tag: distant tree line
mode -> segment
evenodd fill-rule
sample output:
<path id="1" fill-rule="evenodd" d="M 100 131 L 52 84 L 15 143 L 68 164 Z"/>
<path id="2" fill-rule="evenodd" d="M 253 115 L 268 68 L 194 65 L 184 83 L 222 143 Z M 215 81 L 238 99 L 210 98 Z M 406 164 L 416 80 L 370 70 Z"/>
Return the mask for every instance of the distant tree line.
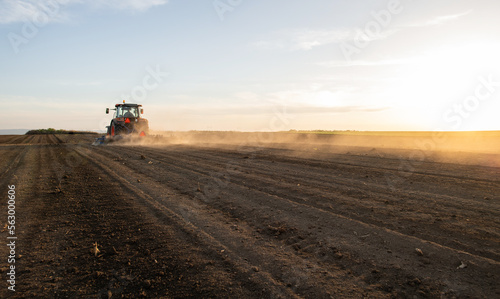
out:
<path id="1" fill-rule="evenodd" d="M 43 129 L 31 130 L 25 133 L 27 135 L 46 134 L 98 134 L 98 133 L 90 131 L 83 131 L 65 130 L 59 129 L 57 130 L 53 128 L 49 128 L 47 129 Z"/>

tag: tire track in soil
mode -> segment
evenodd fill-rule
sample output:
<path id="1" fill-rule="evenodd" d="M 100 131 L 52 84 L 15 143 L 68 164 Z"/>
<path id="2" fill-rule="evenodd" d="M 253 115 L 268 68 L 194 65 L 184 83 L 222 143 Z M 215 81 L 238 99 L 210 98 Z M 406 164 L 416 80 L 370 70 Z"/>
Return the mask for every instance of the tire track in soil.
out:
<path id="1" fill-rule="evenodd" d="M 28 137 L 27 137 L 23 140 L 22 141 L 23 144 L 30 144 L 37 143 L 39 142 L 34 142 L 32 141 L 37 141 L 39 139 L 39 135 L 28 135 Z"/>
<path id="2" fill-rule="evenodd" d="M 15 159 L 22 149 L 21 147 L 7 146 L 0 146 L 0 178 L 3 177 L 4 173 L 11 167 L 10 165 L 14 159 Z"/>
<path id="3" fill-rule="evenodd" d="M 133 190 L 139 197 L 159 212 L 178 225 L 182 230 L 190 233 L 197 241 L 192 240 L 187 242 L 204 242 L 203 246 L 223 256 L 226 261 L 233 265 L 245 280 L 249 280 L 266 288 L 265 297 L 282 298 L 280 297 L 292 298 L 297 296 L 296 294 L 318 298 L 333 295 L 345 297 L 358 297 L 370 288 L 361 281 L 355 282 L 363 284 L 364 289 L 354 285 L 345 279 L 349 275 L 342 270 L 336 269 L 343 274 L 327 271 L 323 269 L 321 273 L 311 273 L 305 268 L 312 268 L 310 264 L 300 260 L 295 255 L 282 251 L 277 245 L 255 241 L 252 233 L 244 233 L 248 230 L 242 222 L 238 221 L 238 230 L 233 230 L 234 226 L 229 225 L 230 219 L 214 211 L 206 212 L 211 209 L 205 205 L 197 203 L 193 205 L 191 200 L 180 194 L 170 191 L 164 187 L 157 185 L 144 189 L 141 183 L 135 183 L 129 178 L 124 178 L 128 175 L 127 168 L 119 165 L 107 166 L 109 160 L 94 154 L 88 159 L 95 160 L 95 164 L 103 169 L 112 176 Z M 333 278 L 327 282 L 319 276 L 329 275 Z M 178 205 L 173 202 L 185 202 Z M 377 294 L 377 290 L 372 290 L 373 294 Z M 159 193 L 152 190 L 162 190 Z M 168 200 L 170 196 L 176 198 Z M 384 297 L 382 293 L 378 295 Z M 320 287 L 316 286 L 319 282 Z"/>
<path id="4" fill-rule="evenodd" d="M 184 164 L 185 166 L 185 162 L 181 162 Z M 261 189 L 261 191 L 262 191 L 262 190 Z"/>
<path id="5" fill-rule="evenodd" d="M 0 143 L 3 144 L 20 144 L 26 139 L 26 135 L 3 135 L 5 136 L 0 136 Z"/>
<path id="6" fill-rule="evenodd" d="M 16 230 L 18 238 L 17 243 L 18 256 L 16 261 L 17 277 L 17 287 L 15 295 L 10 298 L 21 297 L 53 296 L 57 294 L 57 289 L 63 282 L 61 263 L 66 257 L 60 248 L 66 247 L 67 241 L 58 224 L 67 222 L 65 214 L 61 212 L 57 203 L 64 200 L 59 189 L 61 185 L 57 178 L 54 165 L 58 163 L 52 151 L 61 149 L 45 145 L 32 145 L 25 147 L 28 152 L 23 158 L 22 163 L 15 169 L 19 179 L 15 189 L 18 189 L 16 204 Z M 43 143 L 42 139 L 36 140 Z"/>
<path id="7" fill-rule="evenodd" d="M 2 187 L 2 188 L 7 184 L 10 179 L 11 181 L 14 177 L 15 179 L 15 174 L 12 173 L 16 171 L 16 170 L 18 166 L 25 156 L 29 149 L 30 148 L 26 147 L 14 146 L 16 147 L 11 147 L 9 148 L 13 149 L 19 153 L 13 155 L 9 160 L 8 156 L 4 157 L 7 164 L 3 170 L 0 176 L 0 183 Z"/>
<path id="8" fill-rule="evenodd" d="M 336 190 L 341 188 L 348 189 L 349 193 L 358 192 L 353 195 L 363 198 L 373 194 L 384 197 L 381 199 L 375 198 L 371 199 L 383 202 L 390 200 L 395 201 L 395 198 L 400 198 L 411 199 L 416 196 L 408 196 L 408 190 L 394 190 L 388 191 L 388 187 L 382 182 L 374 180 L 369 181 L 365 179 L 366 172 L 358 172 L 357 177 L 349 178 L 345 177 L 346 168 L 337 169 L 320 164 L 316 165 L 321 167 L 311 167 L 311 165 L 303 165 L 306 163 L 301 163 L 300 168 L 307 168 L 307 178 L 300 173 L 292 173 L 298 166 L 293 164 L 289 166 L 283 164 L 291 162 L 279 158 L 281 168 L 284 174 L 280 174 L 280 178 L 287 178 L 291 181 L 299 181 L 314 182 L 318 186 L 308 186 L 308 188 L 315 188 L 322 187 Z M 273 161 L 271 161 L 267 164 L 263 164 L 265 158 L 260 157 L 252 159 L 252 174 L 258 177 L 265 176 L 270 178 L 275 176 L 273 172 L 269 170 Z M 440 201 L 446 200 L 446 203 L 450 205 L 446 207 L 446 211 L 451 207 L 459 207 L 463 208 L 464 203 L 471 202 L 454 196 L 446 196 L 440 194 Z M 182 159 L 184 163 L 189 163 L 192 165 L 196 165 L 192 159 L 187 159 L 186 157 L 194 158 L 197 163 L 203 163 L 207 158 L 199 155 L 194 155 L 190 152 L 181 154 L 177 153 L 176 160 L 170 162 L 178 162 L 177 159 Z M 421 197 L 434 196 L 437 195 L 426 191 L 416 190 L 411 190 L 411 193 L 417 194 Z M 329 179 L 325 179 L 325 172 L 330 172 L 335 171 L 344 175 L 344 177 L 333 177 L 330 175 Z M 227 164 L 230 160 L 211 155 L 210 158 L 223 164 Z M 489 207 L 482 212 L 491 210 L 491 204 L 488 205 L 481 201 L 477 200 L 474 205 L 475 207 L 480 206 Z M 490 189 L 494 190 L 498 188 L 500 182 L 496 181 L 496 185 L 479 185 L 484 189 Z M 383 177 L 383 172 L 377 171 L 369 174 L 369 177 Z M 148 148 L 148 151 L 165 155 L 160 151 Z M 170 152 L 168 157 L 171 159 L 176 153 Z M 346 203 L 355 199 L 351 196 Z M 361 182 L 364 187 L 357 187 Z M 474 186 L 477 186 L 477 182 L 473 181 Z M 464 184 L 462 179 L 460 185 Z"/>
<path id="9" fill-rule="evenodd" d="M 431 243 L 431 247 L 436 247 L 432 249 L 436 249 L 438 251 L 451 251 L 451 252 L 447 254 L 440 254 L 444 256 L 449 255 L 454 256 L 455 259 L 459 259 L 461 255 L 464 255 L 470 258 L 475 259 L 482 261 L 482 266 L 486 268 L 484 269 L 489 269 L 490 274 L 495 272 L 491 266 L 496 265 L 496 262 L 476 256 L 472 255 L 473 254 L 463 252 L 452 248 L 447 248 L 435 243 Z M 204 175 L 207 176 L 209 171 L 203 170 L 205 171 L 195 170 L 188 170 L 191 171 L 196 176 Z M 422 240 L 414 240 L 415 238 L 410 237 L 410 243 L 415 242 L 420 243 L 419 247 L 429 247 L 426 245 L 430 242 L 424 242 L 425 244 L 424 243 L 423 245 Z M 444 264 L 441 265 L 445 268 L 449 267 L 450 266 L 446 266 L 446 262 L 447 262 L 456 263 L 457 260 L 455 262 L 451 262 L 451 261 L 450 257 L 447 260 Z M 183 169 L 179 167 L 175 167 L 175 172 L 179 172 L 183 170 Z M 401 238 L 401 237 L 409 239 L 408 238 L 408 236 L 397 236 L 397 238 Z M 131 165 L 130 161 L 127 161 L 127 162 L 128 167 L 132 167 L 129 165 Z M 109 149 L 116 153 L 117 149 L 115 148 L 113 149 Z M 138 172 L 141 168 L 137 168 L 133 170 Z M 415 263 L 414 267 L 415 267 L 419 266 L 419 263 Z M 348 222 L 353 222 L 352 219 L 348 219 L 347 218 Z M 359 247 L 365 246 L 366 245 L 360 244 L 359 243 Z M 157 159 L 158 158 L 153 156 L 149 158 Z M 143 173 L 140 175 L 144 175 L 147 176 L 147 173 Z M 189 174 L 185 174 L 185 177 L 189 177 Z M 138 154 L 143 151 L 141 150 L 142 151 L 136 153 L 136 155 L 140 155 Z M 233 190 L 233 191 L 237 192 L 242 190 Z M 444 281 L 448 280 L 445 278 L 443 278 L 443 282 Z M 356 240 L 350 240 L 355 243 Z M 120 151 L 124 149 L 125 148 L 120 148 Z M 392 234 L 395 232 L 390 232 L 388 233 Z M 409 252 L 410 248 L 408 248 L 407 252 Z M 307 206 L 307 208 L 312 208 L 309 206 Z M 441 271 L 442 270 L 437 270 L 437 272 Z M 150 175 L 148 176 L 152 177 L 154 176 Z M 453 269 L 453 267 L 450 268 L 447 269 Z M 474 281 L 470 283 L 474 284 Z M 171 174 L 175 176 L 172 172 Z M 410 265 L 405 265 L 408 266 L 412 266 Z M 412 268 L 410 267 L 405 267 L 408 268 Z M 184 163 L 184 167 L 186 166 Z M 184 172 L 186 171 L 184 168 Z M 432 251 L 434 250 L 428 249 Z M 209 160 L 208 157 L 207 160 Z M 168 166 L 171 167 L 171 165 Z M 190 175 L 193 176 L 193 174 Z M 269 196 L 269 194 L 266 195 Z M 204 174 L 202 173 L 205 172 Z M 157 177 L 156 173 L 155 174 Z M 321 211 L 324 212 L 326 211 Z M 382 233 L 383 235 L 383 230 Z"/>
<path id="10" fill-rule="evenodd" d="M 500 171 L 498 167 L 494 167 L 473 165 L 467 165 L 448 163 L 407 159 L 403 155 L 396 158 L 389 156 L 358 155 L 337 153 L 313 153 L 298 149 L 292 145 L 291 148 L 267 147 L 264 145 L 259 147 L 245 146 L 233 146 L 221 145 L 222 147 L 197 145 L 189 146 L 178 145 L 170 147 L 184 147 L 207 153 L 211 153 L 216 156 L 233 157 L 239 158 L 247 152 L 259 158 L 277 161 L 293 162 L 300 165 L 326 165 L 343 166 L 347 168 L 353 168 L 360 169 L 364 168 L 379 171 L 397 171 L 403 173 L 419 174 L 429 177 L 446 177 L 454 179 L 476 181 L 499 182 L 498 177 Z M 407 170 L 401 167 L 404 160 L 410 161 L 416 166 L 414 171 Z M 443 168 L 442 166 L 454 166 L 453 171 L 447 167 Z M 490 174 L 484 175 L 485 170 L 489 170 Z M 380 163 L 381 159 L 385 163 Z"/>
<path id="11" fill-rule="evenodd" d="M 20 176 L 18 210 L 20 216 L 19 249 L 17 281 L 18 285 L 16 294 L 8 293 L 4 287 L 0 292 L 3 298 L 53 297 L 78 297 L 95 298 L 122 297 L 127 298 L 148 297 L 261 297 L 263 291 L 254 284 L 234 278 L 224 260 L 214 258 L 206 260 L 199 249 L 187 244 L 178 244 L 177 239 L 181 234 L 167 225 L 158 226 L 151 222 L 144 208 L 134 203 L 135 199 L 113 180 L 106 176 L 85 159 L 70 163 L 67 157 L 74 153 L 75 147 L 61 146 L 31 146 L 14 172 Z M 93 242 L 99 242 L 100 254 L 96 256 L 90 252 Z M 7 247 L 2 246 L 2 257 Z"/>
<path id="12" fill-rule="evenodd" d="M 213 281 L 214 285 L 210 287 L 215 289 L 211 291 L 218 296 L 222 294 L 237 296 L 241 292 L 244 297 L 263 297 L 271 296 L 275 298 L 281 298 L 283 297 L 292 298 L 296 296 L 294 294 L 283 290 L 272 288 L 272 280 L 260 280 L 255 278 L 258 274 L 251 270 L 241 271 L 227 258 L 227 252 L 219 252 L 219 249 L 224 247 L 216 245 L 218 250 L 212 250 L 209 244 L 203 244 L 205 238 L 193 233 L 193 226 L 177 220 L 179 216 L 164 206 L 157 204 L 148 194 L 144 193 L 128 180 L 123 178 L 124 174 L 116 172 L 107 167 L 105 161 L 97 162 L 93 153 L 90 155 L 80 148 L 77 152 L 93 163 L 94 166 L 102 172 L 103 176 L 114 180 L 131 194 L 135 195 L 133 199 L 135 201 L 141 200 L 138 204 L 147 206 L 147 211 L 142 210 L 148 214 L 155 215 L 154 219 L 149 221 L 158 222 L 163 226 L 167 224 L 174 227 L 170 228 L 177 232 L 173 242 L 179 243 L 180 247 L 184 250 L 191 267 L 200 260 L 209 265 L 218 265 L 219 268 L 213 268 L 210 272 L 198 271 L 194 272 L 196 280 L 203 280 L 203 275 L 207 275 L 216 279 L 224 278 L 227 274 L 219 272 L 228 272 L 232 277 L 230 281 L 231 289 L 227 290 L 226 282 L 222 280 Z M 196 297 L 196 290 L 189 289 L 187 295 Z M 194 246 L 200 248 L 208 248 L 202 250 L 189 248 Z M 203 256 L 197 258 L 198 251 L 202 251 Z M 204 280 L 211 281 L 206 276 Z M 185 273 L 179 275 L 182 277 Z"/>
<path id="13" fill-rule="evenodd" d="M 393 232 L 361 223 L 350 216 L 342 217 L 324 208 L 287 199 L 293 193 L 302 192 L 300 196 L 307 198 L 310 194 L 299 189 L 269 189 L 273 172 L 280 173 L 281 169 L 275 166 L 266 172 L 265 156 L 251 161 L 260 163 L 247 174 L 242 174 L 239 184 L 230 184 L 213 199 L 202 198 L 196 191 L 196 181 L 213 181 L 213 171 L 225 170 L 225 152 L 206 153 L 187 147 L 174 154 L 160 150 L 150 153 L 153 166 L 138 158 L 147 148 L 112 147 L 98 148 L 59 145 L 31 146 L 8 175 L 16 175 L 21 183 L 19 210 L 25 212 L 21 219 L 24 240 L 21 264 L 20 280 L 29 291 L 18 296 L 107 297 L 109 291 L 116 295 L 159 297 L 213 296 L 236 297 L 298 296 L 311 297 L 395 297 L 497 297 L 500 293 L 497 283 L 499 276 L 498 263 L 434 244 L 397 235 L 392 240 Z M 321 169 L 309 168 L 305 171 L 287 174 L 287 184 L 307 174 L 320 175 Z M 96 259 L 89 251 L 88 244 L 97 239 L 104 255 Z M 419 245 L 424 253 L 423 258 L 409 252 L 415 244 L 398 245 L 402 240 Z M 306 186 L 313 194 L 320 192 L 322 187 Z M 454 269 L 462 259 L 468 266 L 463 269 Z M 297 168 L 311 161 L 297 159 Z M 82 158 L 74 162 L 75 149 Z M 352 177 L 343 181 L 347 185 L 357 177 Z M 112 245 L 124 248 L 116 252 Z M 459 211 L 458 216 L 466 215 L 467 211 Z M 208 280 L 213 272 L 217 278 Z M 358 194 L 346 194 L 354 199 Z M 134 181 L 139 175 L 141 182 Z M 254 271 L 252 265 L 260 266 Z M 264 189 L 259 184 L 268 184 Z"/>
<path id="14" fill-rule="evenodd" d="M 56 144 L 60 143 L 59 140 L 59 138 L 54 134 L 47 134 L 43 136 L 46 138 L 44 139 L 46 140 L 44 140 L 46 144 Z"/>
<path id="15" fill-rule="evenodd" d="M 8 171 L 8 175 L 2 176 L 1 185 L 2 192 L 6 192 L 7 184 L 14 184 L 16 187 L 16 218 L 15 229 L 16 235 L 19 239 L 16 240 L 16 262 L 15 266 L 17 286 L 15 294 L 19 294 L 19 285 L 21 281 L 29 271 L 24 267 L 26 248 L 27 243 L 23 237 L 33 226 L 31 225 L 32 213 L 29 212 L 30 202 L 26 198 L 32 198 L 34 191 L 40 188 L 39 182 L 41 179 L 35 175 L 36 163 L 37 150 L 40 147 L 34 146 L 17 146 L 12 148 L 21 150 L 16 159 L 12 161 L 12 168 Z M 7 289 L 6 284 L 5 287 L 0 289 L 0 297 L 5 298 L 12 297 L 13 293 Z M 2 259 L 0 265 L 2 273 L 6 273 L 7 269 L 10 265 L 6 263 L 8 261 Z M 2 257 L 8 256 L 7 246 L 0 246 L 0 253 Z M 0 234 L 0 238 L 5 240 L 8 232 L 4 227 Z M 3 211 L 7 210 L 6 202 L 2 201 L 1 206 Z M 4 219 L 1 222 L 3 225 Z"/>
<path id="16" fill-rule="evenodd" d="M 280 171 L 272 170 L 277 167 L 270 164 L 261 167 L 260 160 L 254 159 L 245 169 L 245 174 L 241 180 L 236 174 L 231 176 L 232 183 L 243 185 L 258 186 L 258 190 L 277 196 L 287 193 L 287 199 L 329 211 L 337 215 L 346 215 L 359 221 L 391 229 L 401 233 L 414 236 L 441 244 L 448 247 L 493 259 L 499 261 L 498 244 L 499 230 L 490 230 L 483 223 L 496 223 L 495 212 L 489 205 L 489 209 L 479 209 L 476 205 L 474 213 L 470 209 L 465 217 L 472 219 L 481 220 L 476 231 L 469 232 L 468 244 L 456 242 L 456 238 L 461 238 L 467 227 L 471 227 L 471 220 L 463 224 L 458 222 L 452 215 L 465 213 L 460 211 L 465 205 L 460 198 L 444 196 L 426 192 L 414 192 L 410 196 L 401 191 L 395 194 L 385 187 L 370 183 L 364 183 L 363 187 L 356 187 L 365 178 L 349 179 L 334 177 L 329 180 L 321 178 L 328 169 L 316 170 L 321 173 L 315 176 L 313 171 L 308 170 L 306 175 L 302 172 L 295 174 L 288 175 L 292 170 L 284 168 L 280 162 Z M 144 153 L 156 155 L 157 160 L 170 165 L 176 165 L 184 170 L 188 168 L 203 174 L 220 172 L 227 161 L 219 161 L 210 154 L 210 158 L 190 155 L 190 152 L 163 152 L 157 149 L 145 148 L 131 148 L 125 147 L 120 149 L 125 152 L 139 150 Z M 287 178 L 295 184 L 291 183 L 282 187 L 284 181 L 276 182 L 276 173 L 280 173 L 280 178 Z M 447 230 L 455 234 L 442 233 L 443 226 L 438 227 L 435 223 L 443 222 L 443 217 Z M 433 198 L 425 201 L 425 210 L 421 211 L 415 210 L 422 206 L 424 198 Z M 394 205 L 401 206 L 402 211 L 394 215 Z M 211 171 L 200 172 L 200 166 L 207 168 L 212 168 Z M 424 234 L 417 231 L 415 227 L 424 228 Z M 483 239 L 474 239 L 474 234 L 481 235 Z M 302 182 L 302 187 L 294 187 L 297 182 Z M 332 197 L 335 201 L 323 203 Z M 158 159 L 157 156 L 166 157 L 167 160 Z M 375 204 L 368 201 L 374 199 L 378 202 Z M 287 189 L 293 189 L 294 193 L 290 194 Z M 389 199 L 394 204 L 386 204 Z M 218 163 L 212 163 L 206 162 L 214 160 Z M 432 218 L 429 224 L 429 212 Z M 484 219 L 486 213 L 490 219 Z M 397 227 L 408 227 L 402 230 Z M 450 211 L 450 203 L 454 209 Z M 345 206 L 351 206 L 346 211 Z M 323 188 L 319 188 L 323 181 Z M 489 235 L 488 240 L 483 238 Z M 457 206 L 453 201 L 459 202 Z M 484 189 L 492 189 L 485 186 Z M 339 193 L 341 187 L 343 192 Z M 305 169 L 304 165 L 301 170 Z"/>
<path id="17" fill-rule="evenodd" d="M 297 165 L 288 165 L 288 160 L 278 159 L 280 167 L 280 180 L 276 181 L 276 171 L 272 172 L 274 160 L 267 163 L 268 157 L 262 154 L 251 160 L 251 169 L 244 179 L 248 183 L 249 177 L 261 182 L 255 184 L 273 194 L 277 195 L 286 191 L 284 187 L 294 189 L 294 194 L 288 195 L 297 201 L 325 209 L 334 211 L 334 207 L 326 199 L 334 197 L 335 210 L 338 210 L 338 204 L 342 203 L 341 207 L 352 206 L 350 210 L 335 211 L 344 215 L 347 211 L 349 216 L 361 221 L 386 227 L 407 234 L 434 241 L 450 247 L 499 260 L 499 230 L 489 229 L 491 223 L 498 227 L 500 216 L 499 204 L 495 206 L 495 200 L 500 199 L 494 190 L 500 190 L 500 182 L 492 183 L 491 180 L 481 181 L 473 180 L 474 187 L 482 191 L 469 194 L 469 198 L 446 195 L 443 190 L 422 191 L 413 189 L 397 190 L 390 190 L 385 184 L 372 179 L 377 177 L 377 173 L 370 172 L 358 172 L 355 176 L 348 178 L 349 174 L 345 170 L 341 172 L 342 177 L 329 177 L 324 174 L 335 170 L 328 165 L 325 167 L 324 163 L 314 163 L 319 167 L 311 167 L 303 162 L 299 164 L 301 171 L 296 173 Z M 463 180 L 445 181 L 456 185 L 452 188 L 455 193 L 461 193 L 459 189 L 471 188 Z M 475 236 L 482 237 L 468 245 L 461 243 L 455 243 L 454 238 L 461 238 L 466 230 L 469 237 L 469 242 L 473 241 Z M 448 230 L 456 235 L 442 234 L 443 226 L 438 224 L 447 222 Z M 401 211 L 394 216 L 392 205 L 401 206 Z M 460 214 L 469 220 L 459 222 L 456 218 L 456 214 Z M 419 229 L 425 228 L 425 236 L 415 230 L 417 220 Z M 396 223 L 401 227 L 408 227 L 404 231 L 390 223 Z M 443 181 L 436 182 L 434 178 L 434 185 L 444 185 Z M 196 163 L 202 163 L 208 159 L 201 159 Z M 485 190 L 490 190 L 489 194 L 483 194 Z M 322 192 L 329 195 L 318 196 Z M 285 182 L 289 185 L 280 188 Z M 490 200 L 482 199 L 488 195 Z M 425 206 L 425 210 L 421 210 L 420 206 Z M 384 177 L 380 172 L 379 177 Z M 295 186 L 300 182 L 300 187 Z M 490 236 L 486 241 L 485 236 Z M 464 214 L 464 208 L 468 208 Z M 373 218 L 373 214 L 379 218 Z M 475 197 L 479 199 L 470 200 Z"/>

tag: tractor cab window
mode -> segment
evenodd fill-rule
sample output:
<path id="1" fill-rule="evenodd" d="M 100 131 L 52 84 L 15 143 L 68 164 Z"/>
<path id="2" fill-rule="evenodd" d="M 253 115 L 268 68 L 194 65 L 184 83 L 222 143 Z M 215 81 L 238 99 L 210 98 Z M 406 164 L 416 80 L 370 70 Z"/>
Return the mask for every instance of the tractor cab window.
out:
<path id="1" fill-rule="evenodd" d="M 139 116 L 139 114 L 138 107 L 132 107 L 120 106 L 122 107 L 117 107 L 116 113 L 116 117 L 134 118 L 138 118 Z"/>
<path id="2" fill-rule="evenodd" d="M 121 107 L 116 107 L 116 110 L 113 116 L 113 118 L 121 117 L 122 112 L 121 111 Z"/>

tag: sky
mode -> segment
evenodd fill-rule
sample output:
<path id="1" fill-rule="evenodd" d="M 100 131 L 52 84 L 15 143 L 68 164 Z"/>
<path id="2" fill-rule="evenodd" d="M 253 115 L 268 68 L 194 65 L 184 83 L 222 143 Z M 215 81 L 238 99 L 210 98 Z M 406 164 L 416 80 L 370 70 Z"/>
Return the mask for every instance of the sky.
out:
<path id="1" fill-rule="evenodd" d="M 273 0 L 122 0 L 26 0 L 22 1 L 0 0 L 0 101 L 3 113 L 0 119 L 0 129 L 27 129 L 48 128 L 84 130 L 104 130 L 112 118 L 104 111 L 123 101 L 142 104 L 152 130 L 227 130 L 250 131 L 323 130 L 459 130 L 500 130 L 500 2 L 496 0 Z"/>

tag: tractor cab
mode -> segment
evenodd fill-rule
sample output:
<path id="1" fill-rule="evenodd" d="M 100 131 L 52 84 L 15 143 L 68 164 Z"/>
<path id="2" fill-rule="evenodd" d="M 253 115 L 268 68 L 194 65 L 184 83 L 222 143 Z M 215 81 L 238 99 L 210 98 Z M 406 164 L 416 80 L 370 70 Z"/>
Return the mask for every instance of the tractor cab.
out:
<path id="1" fill-rule="evenodd" d="M 114 118 L 140 118 L 140 109 L 140 105 L 132 106 L 120 104 L 120 106 L 116 105 L 116 112 L 115 110 Z"/>
<path id="2" fill-rule="evenodd" d="M 140 118 L 143 113 L 142 105 L 134 104 L 127 104 L 123 103 L 125 104 L 116 104 L 115 109 L 111 109 L 116 111 L 113 115 L 113 118 Z M 106 108 L 106 114 L 109 114 L 109 108 Z"/>

